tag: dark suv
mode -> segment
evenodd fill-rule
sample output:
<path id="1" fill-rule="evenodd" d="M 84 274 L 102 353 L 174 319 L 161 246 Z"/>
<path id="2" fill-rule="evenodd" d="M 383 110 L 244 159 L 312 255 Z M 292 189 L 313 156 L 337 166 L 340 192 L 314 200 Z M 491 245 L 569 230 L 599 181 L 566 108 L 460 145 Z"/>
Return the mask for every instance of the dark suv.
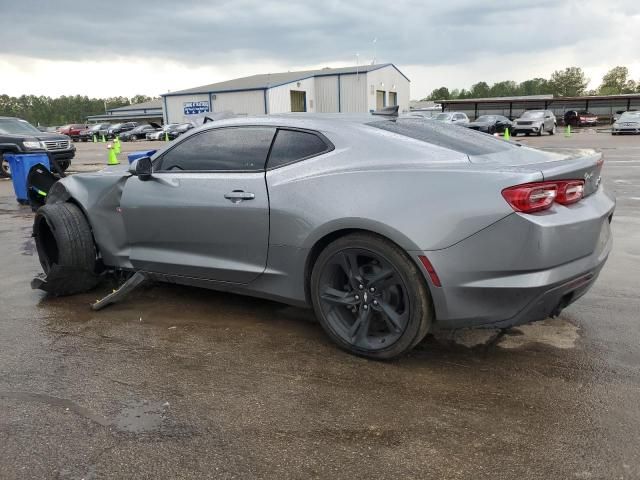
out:
<path id="1" fill-rule="evenodd" d="M 134 129 L 138 125 L 137 122 L 126 122 L 124 123 L 120 123 L 112 125 L 106 129 L 106 138 L 111 139 L 117 137 L 121 133 Z M 101 129 L 100 132 L 101 134 L 105 131 Z"/>
<path id="2" fill-rule="evenodd" d="M 11 177 L 8 162 L 3 159 L 3 153 L 39 153 L 46 151 L 52 158 L 56 160 L 61 169 L 65 170 L 69 167 L 71 160 L 75 155 L 75 147 L 70 138 L 66 135 L 42 132 L 26 121 L 15 117 L 0 117 L 0 177 Z"/>

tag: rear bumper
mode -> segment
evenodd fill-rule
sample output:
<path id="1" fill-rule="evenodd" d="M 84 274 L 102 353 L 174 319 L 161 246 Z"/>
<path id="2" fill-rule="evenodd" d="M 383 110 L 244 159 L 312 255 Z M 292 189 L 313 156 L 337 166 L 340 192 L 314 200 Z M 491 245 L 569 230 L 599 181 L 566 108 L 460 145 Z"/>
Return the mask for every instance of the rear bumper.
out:
<path id="1" fill-rule="evenodd" d="M 440 279 L 442 287 L 431 286 L 438 328 L 485 327 L 504 328 L 543 319 L 556 313 L 585 294 L 594 283 L 612 248 L 612 240 L 609 223 L 615 206 L 614 200 L 601 190 L 571 207 L 562 207 L 543 215 L 528 215 L 512 214 L 487 228 L 451 247 L 436 251 L 414 252 L 428 257 Z M 426 278 L 429 278 L 425 269 L 421 266 Z"/>
<path id="2" fill-rule="evenodd" d="M 541 127 L 533 125 L 519 125 L 515 126 L 515 124 L 512 128 L 512 131 L 518 133 L 522 132 L 523 133 L 536 133 L 545 127 L 541 126 Z"/>

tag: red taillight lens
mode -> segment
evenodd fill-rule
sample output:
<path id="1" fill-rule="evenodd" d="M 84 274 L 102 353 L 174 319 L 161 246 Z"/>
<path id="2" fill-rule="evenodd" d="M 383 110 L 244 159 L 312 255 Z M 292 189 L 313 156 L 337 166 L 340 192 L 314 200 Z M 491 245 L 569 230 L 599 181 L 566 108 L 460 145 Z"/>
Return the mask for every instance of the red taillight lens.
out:
<path id="1" fill-rule="evenodd" d="M 502 190 L 502 194 L 505 199 L 511 206 L 514 210 L 525 213 L 530 213 L 543 210 L 549 208 L 553 203 L 557 195 L 558 187 L 556 183 L 548 182 L 535 183 L 525 184 L 507 188 Z"/>
<path id="2" fill-rule="evenodd" d="M 584 180 L 561 180 L 559 181 L 541 182 L 519 185 L 502 190 L 502 195 L 514 210 L 525 213 L 531 213 L 547 209 L 555 202 L 565 205 L 571 204 L 576 202 L 583 198 L 584 188 Z"/>
<path id="3" fill-rule="evenodd" d="M 584 188 L 584 180 L 577 180 L 573 181 L 562 182 L 559 186 L 558 193 L 556 197 L 556 202 L 565 205 L 574 203 L 578 201 L 583 198 Z"/>

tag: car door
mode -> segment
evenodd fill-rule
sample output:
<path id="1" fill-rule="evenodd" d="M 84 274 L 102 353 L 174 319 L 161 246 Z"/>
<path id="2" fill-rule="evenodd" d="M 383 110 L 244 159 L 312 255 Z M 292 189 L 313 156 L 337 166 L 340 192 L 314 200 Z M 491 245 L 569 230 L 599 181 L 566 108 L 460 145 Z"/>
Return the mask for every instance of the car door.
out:
<path id="1" fill-rule="evenodd" d="M 265 162 L 276 129 L 269 127 L 240 126 L 210 129 L 188 136 L 153 161 L 153 177 L 145 182 L 134 176 L 126 181 L 121 200 L 121 208 L 130 250 L 130 260 L 135 268 L 147 271 L 235 283 L 248 283 L 260 275 L 266 267 L 269 235 L 269 203 L 265 180 Z"/>

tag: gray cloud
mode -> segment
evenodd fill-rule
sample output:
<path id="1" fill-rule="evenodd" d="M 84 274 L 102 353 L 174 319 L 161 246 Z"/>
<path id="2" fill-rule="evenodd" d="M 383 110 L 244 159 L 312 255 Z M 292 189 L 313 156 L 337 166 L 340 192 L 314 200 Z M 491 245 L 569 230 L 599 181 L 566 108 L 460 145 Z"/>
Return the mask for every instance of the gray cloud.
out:
<path id="1" fill-rule="evenodd" d="M 177 0 L 86 2 L 70 1 L 0 0 L 1 19 L 0 40 L 4 53 L 33 58 L 72 60 L 100 59 L 109 60 L 118 57 L 160 58 L 179 61 L 189 65 L 269 61 L 280 64 L 307 65 L 338 61 L 351 63 L 358 51 L 363 62 L 371 59 L 373 52 L 372 39 L 377 38 L 377 56 L 380 61 L 391 61 L 398 64 L 442 65 L 469 61 L 486 54 L 494 55 L 545 51 L 560 45 L 580 45 L 598 38 L 605 41 L 640 18 L 640 3 L 635 0 L 608 1 L 586 0 L 539 0 L 535 2 L 481 2 L 474 0 L 421 1 L 413 0 L 381 1 L 306 1 L 254 0 L 218 1 Z"/>

